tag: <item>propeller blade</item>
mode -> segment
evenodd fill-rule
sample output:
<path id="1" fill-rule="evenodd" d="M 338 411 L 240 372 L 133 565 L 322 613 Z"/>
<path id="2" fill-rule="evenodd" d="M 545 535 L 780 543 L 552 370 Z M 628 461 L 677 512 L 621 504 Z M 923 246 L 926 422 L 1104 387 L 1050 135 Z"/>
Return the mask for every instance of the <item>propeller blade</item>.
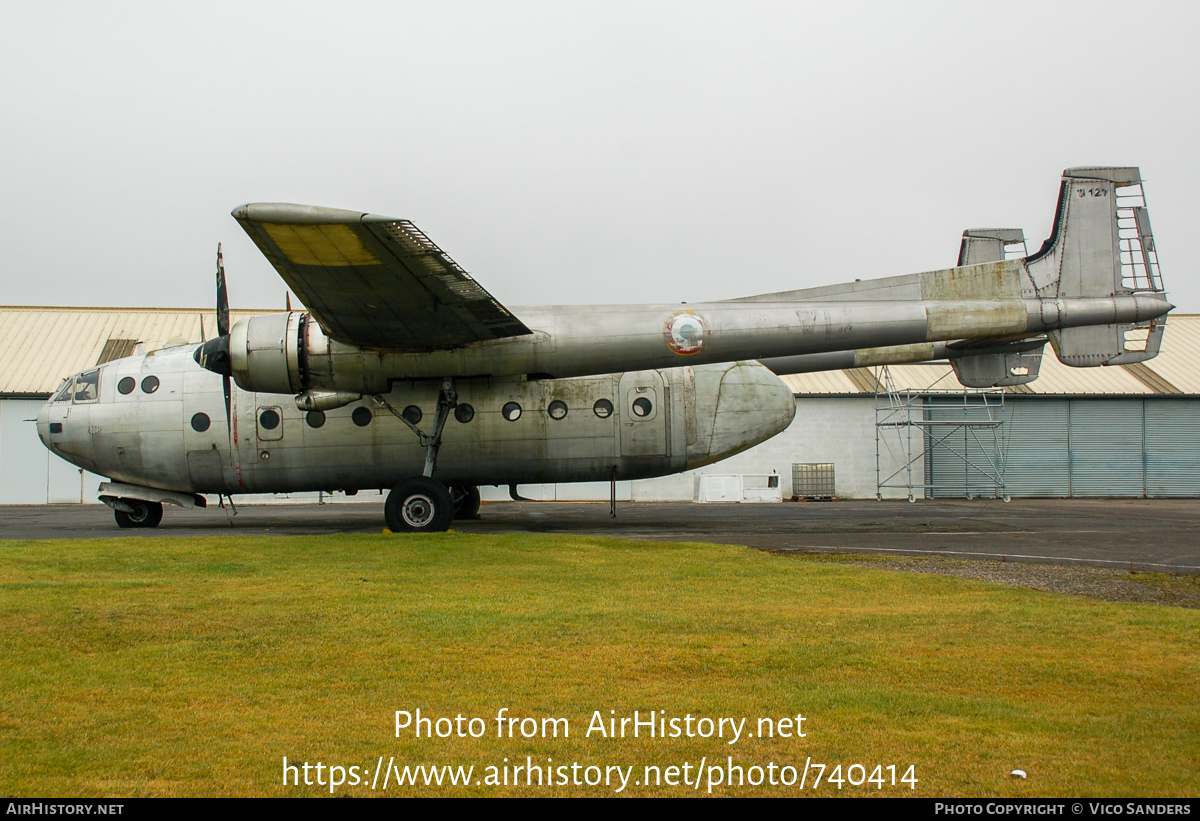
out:
<path id="1" fill-rule="evenodd" d="M 203 367 L 222 376 L 222 382 L 226 421 L 231 454 L 233 450 L 232 416 L 231 401 L 232 393 L 231 376 L 229 302 L 223 260 L 222 245 L 218 242 L 216 279 L 217 289 L 217 337 L 210 342 L 206 342 L 197 349 L 195 356 L 197 362 Z"/>
<path id="2" fill-rule="evenodd" d="M 230 328 L 228 296 L 223 261 L 222 246 L 218 243 L 216 280 L 217 284 L 217 336 L 228 336 Z"/>

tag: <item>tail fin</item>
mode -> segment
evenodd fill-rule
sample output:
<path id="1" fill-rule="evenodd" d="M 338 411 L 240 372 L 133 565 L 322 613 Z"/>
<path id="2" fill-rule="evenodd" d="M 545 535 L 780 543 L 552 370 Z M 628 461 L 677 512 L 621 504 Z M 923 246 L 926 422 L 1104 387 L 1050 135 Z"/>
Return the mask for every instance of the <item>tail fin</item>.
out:
<path id="1" fill-rule="evenodd" d="M 1053 233 L 1038 252 L 1026 259 L 1032 296 L 1050 299 L 1128 295 L 1157 295 L 1166 300 L 1138 168 L 1075 168 L 1064 171 Z M 1123 364 L 1145 361 L 1159 353 L 1165 318 L 1144 323 L 1070 328 L 1051 333 L 1051 341 L 1061 362 L 1076 367 Z"/>
<path id="2" fill-rule="evenodd" d="M 985 340 L 981 342 L 950 343 L 947 354 L 959 383 L 965 386 L 981 388 L 1019 385 L 1034 381 L 1038 377 L 1045 337 L 1035 339 L 1007 340 Z M 969 229 L 963 232 L 957 266 L 965 266 L 1025 257 L 1027 253 L 1023 229 Z"/>
<path id="3" fill-rule="evenodd" d="M 958 261 L 959 267 L 989 262 L 995 262 L 1028 256 L 1023 229 L 969 229 L 963 232 Z"/>

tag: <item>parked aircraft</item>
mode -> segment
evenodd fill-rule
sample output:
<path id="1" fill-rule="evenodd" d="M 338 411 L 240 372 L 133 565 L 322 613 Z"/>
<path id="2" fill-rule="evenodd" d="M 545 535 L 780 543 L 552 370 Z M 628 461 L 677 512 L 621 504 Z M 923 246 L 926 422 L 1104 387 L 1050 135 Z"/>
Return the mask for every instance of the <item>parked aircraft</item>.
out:
<path id="1" fill-rule="evenodd" d="M 439 531 L 479 508 L 479 485 L 636 479 L 680 472 L 724 459 L 783 431 L 794 417 L 794 397 L 776 374 L 949 358 L 963 384 L 977 387 L 1019 384 L 1033 380 L 1047 339 L 1064 364 L 1083 367 L 1138 362 L 1157 355 L 1168 310 L 1137 168 L 1074 168 L 1064 172 L 1052 235 L 1035 254 L 1005 260 L 1006 232 L 966 232 L 958 268 L 708 303 L 505 308 L 412 223 L 374 214 L 287 204 L 248 204 L 232 213 L 307 308 L 229 322 L 223 265 L 218 251 L 218 336 L 198 345 L 178 346 L 111 362 L 67 379 L 38 415 L 39 436 L 52 451 L 82 468 L 111 478 L 99 490 L 121 527 L 153 527 L 162 519 L 162 505 L 205 506 L 204 494 L 389 489 L 384 514 L 392 531 Z"/>

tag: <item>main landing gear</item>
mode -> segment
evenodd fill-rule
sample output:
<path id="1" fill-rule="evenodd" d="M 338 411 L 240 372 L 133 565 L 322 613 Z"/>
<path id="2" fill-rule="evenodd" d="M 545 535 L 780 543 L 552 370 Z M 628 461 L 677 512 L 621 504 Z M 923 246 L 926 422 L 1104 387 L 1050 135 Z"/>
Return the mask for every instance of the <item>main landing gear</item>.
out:
<path id="1" fill-rule="evenodd" d="M 461 485 L 451 484 L 449 489 L 454 505 L 454 520 L 469 520 L 479 518 L 479 511 L 481 503 L 481 495 L 478 487 L 471 485 Z"/>
<path id="2" fill-rule="evenodd" d="M 452 380 L 446 378 L 439 393 L 432 434 L 428 436 L 379 395 L 373 397 L 376 403 L 397 417 L 416 434 L 427 454 L 423 475 L 403 480 L 390 491 L 385 503 L 385 517 L 388 528 L 394 532 L 442 532 L 448 530 L 453 519 L 475 518 L 480 502 L 479 489 L 474 486 L 458 485 L 446 486 L 432 477 L 435 469 L 443 431 L 450 412 L 457 404 L 457 394 Z"/>
<path id="3" fill-rule="evenodd" d="M 385 516 L 388 528 L 394 532 L 442 532 L 448 529 L 454 517 L 454 504 L 449 490 L 437 480 L 423 476 L 404 480 L 390 491 L 385 503 Z"/>

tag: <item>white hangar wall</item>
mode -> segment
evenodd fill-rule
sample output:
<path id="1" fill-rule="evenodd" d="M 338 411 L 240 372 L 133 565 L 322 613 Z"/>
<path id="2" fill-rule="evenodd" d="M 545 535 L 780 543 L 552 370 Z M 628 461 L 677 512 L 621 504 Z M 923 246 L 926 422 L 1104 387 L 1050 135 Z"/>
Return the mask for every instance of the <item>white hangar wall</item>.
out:
<path id="1" fill-rule="evenodd" d="M 68 463 L 44 447 L 37 434 L 34 420 L 44 399 L 0 399 L 0 505 L 30 504 L 99 503 L 96 494 L 99 483 L 105 479 Z"/>
<path id="2" fill-rule="evenodd" d="M 835 472 L 835 493 L 840 498 L 874 498 L 876 494 L 876 456 L 875 399 L 872 395 L 845 397 L 817 396 L 798 396 L 796 417 L 788 429 L 774 438 L 728 460 L 694 471 L 635 483 L 633 500 L 656 500 L 692 499 L 696 474 L 760 474 L 779 473 L 784 499 L 792 497 L 792 464 L 797 463 L 833 463 Z M 897 469 L 901 464 L 884 453 L 882 466 L 885 476 Z M 900 490 L 885 490 L 884 498 L 904 498 L 908 493 Z M 922 459 L 917 459 L 917 481 L 921 482 Z M 915 453 L 922 453 L 918 442 Z"/>

